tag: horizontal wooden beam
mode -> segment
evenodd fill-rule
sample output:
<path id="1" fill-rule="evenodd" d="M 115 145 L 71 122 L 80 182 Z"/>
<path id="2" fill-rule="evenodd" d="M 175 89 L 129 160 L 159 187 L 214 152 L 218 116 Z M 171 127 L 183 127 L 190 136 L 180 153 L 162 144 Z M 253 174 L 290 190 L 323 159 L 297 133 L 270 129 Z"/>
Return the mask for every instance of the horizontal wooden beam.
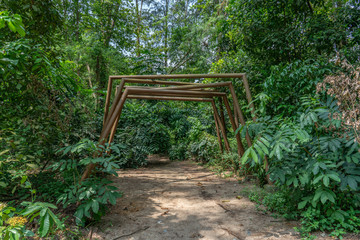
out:
<path id="1" fill-rule="evenodd" d="M 171 87 L 167 87 L 157 88 L 155 89 L 170 90 L 179 90 L 196 89 L 210 88 L 223 87 L 229 87 L 232 82 L 218 82 L 218 83 L 201 84 L 193 85 L 179 86 Z"/>
<path id="2" fill-rule="evenodd" d="M 214 100 L 211 98 L 200 98 L 182 97 L 173 97 L 155 96 L 146 96 L 132 95 L 128 95 L 128 99 L 138 99 L 155 100 L 166 100 L 183 101 L 187 101 L 204 102 L 210 102 Z"/>
<path id="3" fill-rule="evenodd" d="M 246 75 L 244 74 L 246 73 L 229 73 L 225 74 L 181 74 L 161 75 L 118 75 L 110 76 L 111 79 L 120 79 L 124 78 L 141 79 L 188 79 L 209 78 L 241 78 Z"/>
<path id="4" fill-rule="evenodd" d="M 204 98 L 211 97 L 219 97 L 226 96 L 226 93 L 220 92 L 201 91 L 181 90 L 171 90 L 151 89 L 130 88 L 125 89 L 128 90 L 130 95 L 141 95 L 162 96 L 172 96 L 177 97 L 175 96 L 189 97 L 193 97 L 191 96 L 198 97 L 206 97 Z"/>
<path id="5" fill-rule="evenodd" d="M 185 82 L 171 81 L 154 80 L 150 79 L 139 79 L 127 78 L 123 78 L 123 80 L 127 83 L 133 83 L 146 84 L 150 84 L 167 85 L 175 85 L 173 86 L 180 85 L 197 85 L 202 83 Z M 120 78 L 116 78 L 114 79 L 118 79 Z"/>

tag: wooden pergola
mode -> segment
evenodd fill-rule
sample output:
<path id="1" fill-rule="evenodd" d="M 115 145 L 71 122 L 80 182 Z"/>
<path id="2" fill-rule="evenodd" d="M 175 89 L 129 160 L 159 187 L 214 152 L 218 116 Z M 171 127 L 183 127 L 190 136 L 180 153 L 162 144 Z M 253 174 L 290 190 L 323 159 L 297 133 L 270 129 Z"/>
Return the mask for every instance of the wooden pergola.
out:
<path id="1" fill-rule="evenodd" d="M 110 76 L 108 83 L 103 122 L 103 126 L 99 140 L 99 145 L 103 145 L 107 142 L 110 144 L 113 140 L 122 110 L 127 99 L 167 100 L 182 101 L 209 102 L 212 106 L 217 136 L 221 151 L 223 151 L 222 140 L 223 138 L 226 151 L 230 151 L 230 145 L 226 133 L 226 126 L 223 105 L 225 106 L 234 133 L 240 125 L 245 126 L 246 122 L 238 101 L 233 85 L 231 81 L 204 84 L 202 83 L 171 81 L 164 81 L 163 79 L 169 80 L 172 79 L 191 79 L 214 78 L 224 79 L 229 78 L 242 78 L 248 102 L 254 116 L 254 107 L 252 103 L 252 98 L 246 74 L 242 73 L 230 73 L 228 74 L 185 74 L 163 75 L 130 75 Z M 245 150 L 238 132 L 236 135 L 237 147 L 237 151 L 240 158 L 243 155 Z M 86 179 L 91 173 L 96 164 L 89 164 L 82 176 L 81 180 Z M 114 80 L 121 80 L 119 85 L 117 86 L 115 96 L 110 107 L 111 98 Z M 233 105 L 233 111 L 229 100 L 227 92 L 218 91 L 218 88 L 227 88 L 229 90 Z M 126 86 L 127 83 L 132 83 L 152 85 L 159 85 L 154 87 L 144 86 Z M 251 138 L 246 131 L 246 139 L 248 147 L 252 145 Z M 220 107 L 220 114 L 217 108 L 215 102 L 216 97 L 219 99 Z"/>

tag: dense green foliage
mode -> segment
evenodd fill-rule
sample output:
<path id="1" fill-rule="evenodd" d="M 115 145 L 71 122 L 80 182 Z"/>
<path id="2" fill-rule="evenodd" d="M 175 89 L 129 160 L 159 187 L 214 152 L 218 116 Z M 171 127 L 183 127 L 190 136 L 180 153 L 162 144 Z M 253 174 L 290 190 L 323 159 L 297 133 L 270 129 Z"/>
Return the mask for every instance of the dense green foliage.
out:
<path id="1" fill-rule="evenodd" d="M 256 1 L 240 0 L 236 1 L 188 0 L 175 1 L 83 0 L 2 0 L 0 4 L 0 238 L 17 239 L 34 235 L 51 238 L 51 234 L 68 234 L 63 229 L 74 222 L 82 226 L 103 216 L 110 204 L 115 204 L 121 190 L 111 185 L 110 176 L 116 174 L 116 169 L 141 167 L 147 164 L 146 157 L 151 154 L 167 154 L 173 160 L 192 159 L 209 165 L 219 171 L 230 170 L 239 174 L 246 172 L 256 175 L 261 186 L 267 183 L 266 175 L 276 187 L 270 195 L 260 190 L 249 194 L 250 199 L 287 218 L 301 219 L 301 233 L 321 230 L 340 238 L 346 232 L 359 232 L 360 201 L 359 100 L 360 9 L 357 1 L 296 0 Z M 243 137 L 243 143 L 248 149 L 240 160 L 236 155 L 236 143 L 232 129 L 227 129 L 233 152 L 221 153 L 217 141 L 211 105 L 206 103 L 127 100 L 121 117 L 113 145 L 96 146 L 102 126 L 102 118 L 108 75 L 131 74 L 211 73 L 246 72 L 254 98 L 256 121 L 252 121 L 242 81 L 233 80 L 240 104 L 248 120 L 246 126 L 240 126 L 238 130 L 244 137 L 247 130 L 254 140 L 249 147 Z M 88 163 L 97 163 L 96 173 L 84 181 L 79 180 Z M 198 79 L 203 82 L 219 81 L 217 79 Z M 63 220 L 64 213 L 74 216 Z M 266 155 L 270 167 L 264 166 Z"/>

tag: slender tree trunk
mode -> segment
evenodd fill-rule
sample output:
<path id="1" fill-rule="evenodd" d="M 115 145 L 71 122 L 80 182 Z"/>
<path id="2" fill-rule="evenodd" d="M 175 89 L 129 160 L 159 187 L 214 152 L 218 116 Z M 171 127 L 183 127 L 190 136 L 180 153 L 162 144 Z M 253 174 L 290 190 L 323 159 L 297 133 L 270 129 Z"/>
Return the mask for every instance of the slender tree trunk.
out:
<path id="1" fill-rule="evenodd" d="M 164 65 L 166 69 L 168 66 L 168 16 L 169 4 L 169 0 L 166 0 L 165 7 L 165 26 L 164 43 L 164 56 L 165 54 Z"/>
<path id="2" fill-rule="evenodd" d="M 76 11 L 75 9 L 76 13 L 75 12 L 76 16 L 76 34 L 75 32 L 76 36 L 76 41 L 79 41 L 79 29 L 80 13 L 79 4 L 79 0 L 76 0 Z"/>
<path id="3" fill-rule="evenodd" d="M 143 0 L 141 0 L 140 7 L 139 4 L 139 0 L 136 0 L 136 11 L 137 21 L 136 38 L 136 56 L 139 57 L 140 55 L 140 43 L 141 25 L 141 16 L 142 12 Z"/>
<path id="4" fill-rule="evenodd" d="M 91 79 L 91 70 L 89 65 L 87 62 L 86 67 L 87 65 L 88 75 L 89 86 L 92 90 L 93 89 L 93 85 Z M 93 98 L 94 96 L 95 102 L 95 111 L 97 110 L 98 100 L 97 102 L 97 97 L 94 91 L 92 94 Z"/>

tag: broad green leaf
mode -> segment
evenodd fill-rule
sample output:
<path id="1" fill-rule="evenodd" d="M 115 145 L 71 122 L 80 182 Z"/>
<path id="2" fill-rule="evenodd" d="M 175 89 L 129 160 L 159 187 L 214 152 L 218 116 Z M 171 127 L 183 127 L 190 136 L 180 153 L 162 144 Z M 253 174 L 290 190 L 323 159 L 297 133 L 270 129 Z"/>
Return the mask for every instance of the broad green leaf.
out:
<path id="1" fill-rule="evenodd" d="M 249 148 L 251 149 L 251 155 L 255 163 L 259 163 L 257 162 L 259 161 L 257 153 L 255 152 L 253 148 Z"/>
<path id="2" fill-rule="evenodd" d="M 41 229 L 40 231 L 41 237 L 45 237 L 49 232 L 50 226 L 50 221 L 49 214 L 45 214 L 45 217 L 44 218 L 40 218 L 40 229 Z"/>
<path id="3" fill-rule="evenodd" d="M 323 182 L 326 187 L 330 186 L 329 185 L 329 177 L 325 175 L 323 178 Z"/>
<path id="4" fill-rule="evenodd" d="M 349 176 L 345 179 L 347 179 L 347 182 L 350 188 L 354 190 L 357 190 L 358 184 L 355 178 L 351 176 Z"/>
<path id="5" fill-rule="evenodd" d="M 94 213 L 98 213 L 99 209 L 99 202 L 97 200 L 93 199 L 92 202 L 92 209 Z"/>
<path id="6" fill-rule="evenodd" d="M 303 209 L 306 205 L 308 202 L 308 200 L 305 200 L 301 202 L 298 204 L 298 209 Z"/>
<path id="7" fill-rule="evenodd" d="M 335 181 L 339 182 L 342 180 L 338 177 L 339 176 L 334 173 L 329 173 L 331 174 L 327 174 L 327 176 Z"/>

